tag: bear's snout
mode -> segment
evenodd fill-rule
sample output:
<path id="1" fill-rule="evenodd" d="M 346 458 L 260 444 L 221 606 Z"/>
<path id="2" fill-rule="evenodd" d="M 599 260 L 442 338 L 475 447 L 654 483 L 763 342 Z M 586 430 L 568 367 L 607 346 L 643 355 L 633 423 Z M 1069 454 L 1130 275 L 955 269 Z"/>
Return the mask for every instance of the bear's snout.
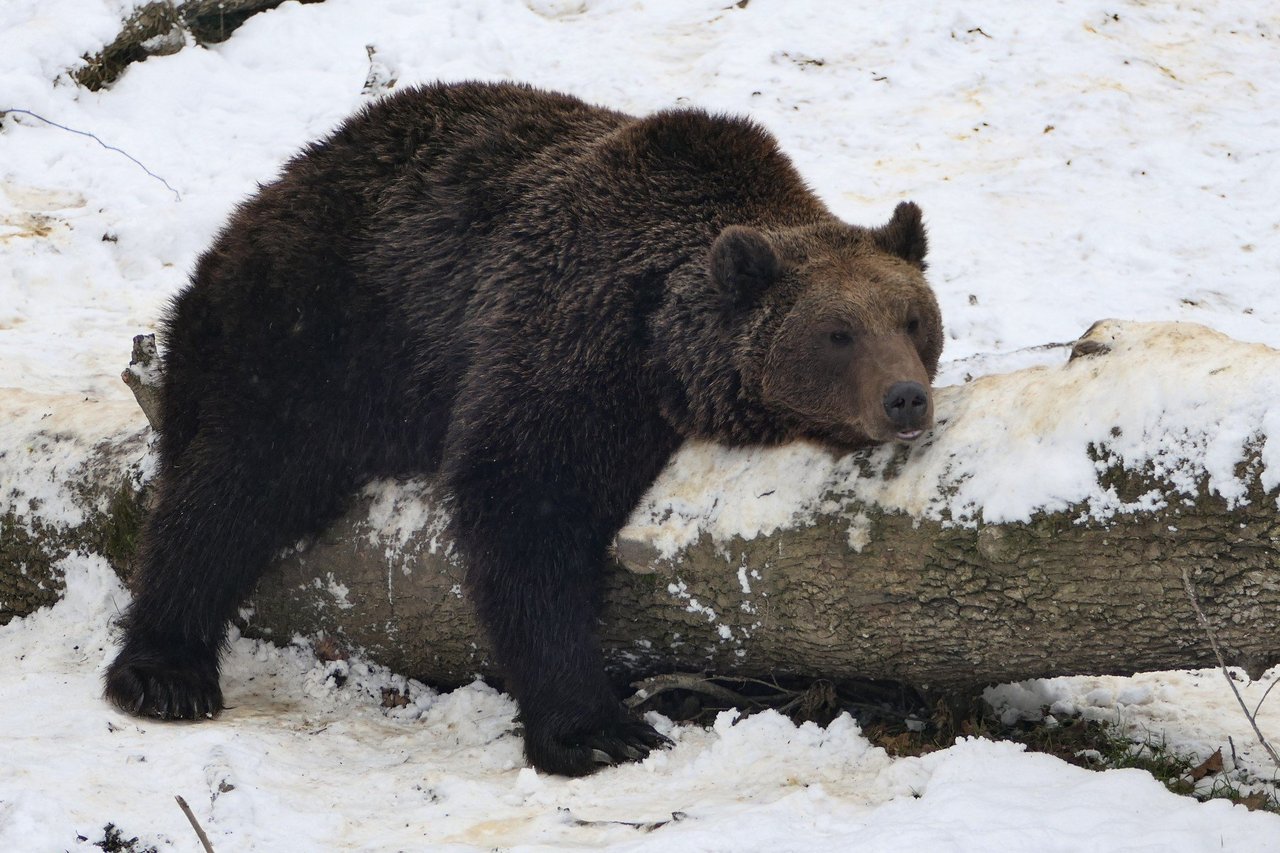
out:
<path id="1" fill-rule="evenodd" d="M 900 381 L 893 384 L 883 398 L 884 411 L 895 429 L 895 437 L 900 440 L 911 441 L 919 437 L 929 424 L 929 390 L 920 383 L 913 381 Z"/>

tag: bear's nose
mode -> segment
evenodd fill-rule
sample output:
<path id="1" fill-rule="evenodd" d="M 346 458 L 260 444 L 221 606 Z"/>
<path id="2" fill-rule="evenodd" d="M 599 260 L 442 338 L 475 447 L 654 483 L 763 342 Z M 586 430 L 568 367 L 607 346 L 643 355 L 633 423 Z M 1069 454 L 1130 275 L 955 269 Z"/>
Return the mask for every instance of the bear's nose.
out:
<path id="1" fill-rule="evenodd" d="M 883 400 L 884 409 L 890 420 L 900 430 L 916 429 L 922 426 L 928 409 L 928 390 L 918 382 L 904 381 L 895 383 L 890 387 Z"/>

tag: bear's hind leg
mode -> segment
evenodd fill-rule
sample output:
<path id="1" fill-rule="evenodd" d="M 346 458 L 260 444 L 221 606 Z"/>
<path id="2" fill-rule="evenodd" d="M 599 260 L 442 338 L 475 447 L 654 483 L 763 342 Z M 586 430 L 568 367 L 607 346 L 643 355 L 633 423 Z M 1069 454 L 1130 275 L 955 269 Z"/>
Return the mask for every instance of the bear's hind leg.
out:
<path id="1" fill-rule="evenodd" d="M 212 437 L 200 434 L 180 456 L 164 465 L 157 479 L 157 499 L 144 527 L 134 600 L 123 619 L 124 643 L 105 677 L 105 697 L 128 713 L 189 720 L 213 714 L 223 708 L 219 679 L 219 656 L 226 639 L 227 622 L 246 597 L 274 553 L 332 519 L 356 484 L 346 469 L 308 452 L 301 436 L 275 433 L 272 440 L 250 435 Z"/>

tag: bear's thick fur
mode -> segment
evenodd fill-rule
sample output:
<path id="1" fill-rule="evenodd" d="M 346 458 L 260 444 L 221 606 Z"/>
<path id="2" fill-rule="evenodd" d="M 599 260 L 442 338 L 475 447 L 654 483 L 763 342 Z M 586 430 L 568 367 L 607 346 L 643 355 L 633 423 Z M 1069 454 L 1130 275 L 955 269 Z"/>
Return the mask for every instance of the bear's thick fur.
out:
<path id="1" fill-rule="evenodd" d="M 933 418 L 928 386 L 943 344 L 939 310 L 923 275 L 926 242 L 918 207 L 901 203 L 888 224 L 872 230 L 842 223 L 809 191 L 769 134 L 747 120 L 678 109 L 639 119 L 519 85 L 459 84 L 416 87 L 372 105 L 290 161 L 280 177 L 237 210 L 167 314 L 156 501 L 145 528 L 123 646 L 106 675 L 106 695 L 124 710 L 170 718 L 201 718 L 222 708 L 218 664 L 228 621 L 274 553 L 329 523 L 361 484 L 375 477 L 438 472 L 449 492 L 453 532 L 468 567 L 469 591 L 522 710 L 528 760 L 542 770 L 573 775 L 647 754 L 663 738 L 623 711 L 603 670 L 596 634 L 601 568 L 611 539 L 683 439 L 696 436 L 735 444 L 814 439 L 837 448 L 918 436 Z"/>

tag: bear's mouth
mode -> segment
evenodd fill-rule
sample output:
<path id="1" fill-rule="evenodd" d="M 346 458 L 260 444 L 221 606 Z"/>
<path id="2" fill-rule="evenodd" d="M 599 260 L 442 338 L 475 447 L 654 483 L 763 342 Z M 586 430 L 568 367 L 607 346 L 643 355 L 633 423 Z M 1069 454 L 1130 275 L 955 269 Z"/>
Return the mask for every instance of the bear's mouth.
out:
<path id="1" fill-rule="evenodd" d="M 923 429 L 900 430 L 894 434 L 896 439 L 905 442 L 912 442 L 919 438 L 924 433 Z"/>

